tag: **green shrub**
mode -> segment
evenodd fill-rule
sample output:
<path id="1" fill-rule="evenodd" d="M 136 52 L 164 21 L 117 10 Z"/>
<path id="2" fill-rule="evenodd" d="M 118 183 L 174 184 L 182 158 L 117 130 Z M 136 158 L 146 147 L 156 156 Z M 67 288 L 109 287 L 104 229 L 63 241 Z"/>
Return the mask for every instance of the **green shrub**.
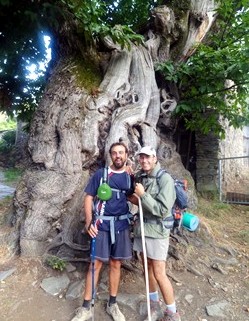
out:
<path id="1" fill-rule="evenodd" d="M 15 145 L 16 133 L 16 131 L 12 130 L 14 131 L 8 131 L 2 135 L 2 136 L 0 140 L 0 152 L 7 152 L 11 150 Z"/>
<path id="2" fill-rule="evenodd" d="M 0 121 L 0 131 L 16 129 L 17 125 L 16 121 L 12 119 L 8 118 L 7 120 Z"/>
<path id="3" fill-rule="evenodd" d="M 52 268 L 56 270 L 64 271 L 62 270 L 64 270 L 66 266 L 66 262 L 62 259 L 56 256 L 52 255 L 46 258 L 46 263 Z"/>

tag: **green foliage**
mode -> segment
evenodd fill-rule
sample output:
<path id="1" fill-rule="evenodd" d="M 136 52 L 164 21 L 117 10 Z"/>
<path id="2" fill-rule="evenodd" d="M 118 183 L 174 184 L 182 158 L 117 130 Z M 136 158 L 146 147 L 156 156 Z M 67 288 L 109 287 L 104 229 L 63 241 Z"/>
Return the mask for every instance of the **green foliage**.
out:
<path id="1" fill-rule="evenodd" d="M 105 0 L 107 10 L 104 18 L 111 26 L 120 25 L 120 24 L 128 26 L 137 31 L 145 25 L 149 21 L 149 17 L 151 9 L 155 7 L 156 5 L 160 5 L 162 1 L 150 0 L 122 0 L 116 1 L 115 6 L 113 0 Z"/>
<path id="2" fill-rule="evenodd" d="M 44 89 L 45 84 L 47 80 L 44 71 L 38 70 L 40 75 L 36 80 L 27 78 L 28 73 L 27 66 L 36 65 L 39 70 L 38 63 L 39 64 L 46 62 L 46 49 L 43 37 L 47 34 L 51 39 L 51 47 L 53 50 L 53 58 L 56 62 L 58 52 L 56 46 L 58 38 L 63 37 L 64 44 L 69 43 L 76 46 L 75 38 L 80 40 L 88 46 L 94 45 L 98 39 L 108 36 L 112 38 L 114 42 L 119 43 L 123 49 L 125 47 L 130 48 L 130 42 L 141 43 L 143 40 L 142 36 L 135 33 L 132 28 L 132 21 L 140 22 L 142 17 L 143 22 L 150 6 L 155 5 L 156 1 L 133 1 L 132 14 L 125 14 L 125 22 L 122 12 L 123 1 L 116 2 L 114 7 L 113 1 L 89 0 L 59 0 L 55 1 L 47 0 L 36 1 L 28 0 L 0 0 L 0 17 L 1 21 L 0 40 L 0 91 L 1 95 L 0 106 L 0 110 L 6 111 L 8 115 L 13 116 L 16 112 L 21 120 L 30 121 L 33 113 L 37 106 Z M 125 4 L 125 13 L 129 9 Z"/>
<path id="3" fill-rule="evenodd" d="M 84 38 L 87 43 L 90 43 L 94 41 L 94 39 L 100 39 L 107 36 L 111 37 L 114 42 L 120 44 L 122 48 L 127 47 L 129 50 L 131 42 L 142 43 L 143 37 L 137 34 L 132 30 L 130 26 L 126 25 L 122 18 L 119 23 L 115 19 L 116 23 L 114 25 L 111 17 L 112 11 L 108 5 L 105 1 L 91 0 L 92 1 L 80 0 L 77 1 L 73 0 L 62 0 L 62 3 L 67 6 L 70 11 L 77 20 L 78 22 L 78 28 L 77 30 L 79 34 L 83 34 Z M 123 24 L 120 24 L 121 20 Z"/>
<path id="4" fill-rule="evenodd" d="M 18 168 L 11 168 L 4 170 L 4 174 L 5 182 L 8 182 L 9 183 L 18 181 L 21 176 L 23 172 L 23 170 Z"/>
<path id="5" fill-rule="evenodd" d="M 0 152 L 8 152 L 15 146 L 15 142 L 16 132 L 14 131 L 7 131 L 7 132 L 3 134 L 1 139 L 0 140 Z"/>
<path id="6" fill-rule="evenodd" d="M 10 130 L 12 129 L 16 129 L 17 123 L 16 124 L 16 120 L 13 119 L 8 117 L 7 120 L 1 121 L 0 122 L 0 131 Z"/>
<path id="7" fill-rule="evenodd" d="M 5 111 L 8 115 L 12 116 L 16 110 L 20 113 L 29 106 L 30 110 L 34 109 L 39 100 L 39 96 L 43 90 L 44 80 L 44 74 L 37 80 L 27 79 L 28 72 L 27 66 L 36 65 L 41 62 L 45 62 L 46 56 L 46 50 L 43 39 L 44 35 L 49 33 L 53 19 L 52 11 L 48 7 L 49 3 L 45 1 L 26 1 L 22 0 L 18 1 L 10 0 L 8 1 L 0 0 L 0 17 L 1 21 L 0 44 L 0 88 L 1 94 L 0 109 Z M 57 20 L 61 16 L 57 14 Z M 52 6 L 56 10 L 56 6 Z"/>
<path id="8" fill-rule="evenodd" d="M 208 38 L 206 44 L 202 44 L 197 47 L 194 55 L 190 57 L 188 61 L 176 63 L 172 61 L 167 61 L 157 66 L 157 68 L 164 76 L 166 80 L 175 84 L 179 91 L 180 98 L 176 110 L 178 116 L 184 117 L 188 129 L 193 130 L 200 130 L 205 134 L 211 131 L 219 137 L 224 138 L 224 129 L 218 119 L 227 119 L 231 127 L 240 128 L 249 123 L 248 93 L 249 91 L 249 52 L 248 48 L 249 38 L 249 10 L 243 7 L 243 2 L 238 1 L 236 7 L 232 1 L 225 1 L 218 10 L 218 18 L 215 32 Z"/>
<path id="9" fill-rule="evenodd" d="M 64 270 L 66 266 L 66 262 L 62 259 L 56 256 L 51 256 L 53 255 L 46 257 L 46 262 L 52 269 L 62 271 Z"/>
<path id="10" fill-rule="evenodd" d="M 46 50 L 43 39 L 44 35 L 50 35 L 54 62 L 56 62 L 58 50 L 56 46 L 63 38 L 63 45 L 76 46 L 80 41 L 89 47 L 99 44 L 102 37 L 110 37 L 123 48 L 130 48 L 131 42 L 142 43 L 143 39 L 139 33 L 149 21 L 150 17 L 149 13 L 152 8 L 165 3 L 173 9 L 186 10 L 189 6 L 190 1 L 134 0 L 58 0 L 54 1 L 48 0 L 35 1 L 27 0 L 0 0 L 0 17 L 1 21 L 0 44 L 0 109 L 11 115 L 15 112 L 21 120 L 30 120 L 42 94 L 46 81 L 44 74 L 36 80 L 27 79 L 27 64 L 31 65 L 46 61 Z M 200 129 L 205 133 L 212 131 L 223 138 L 224 132 L 221 124 L 217 121 L 219 117 L 228 119 L 230 125 L 240 127 L 249 121 L 246 99 L 248 95 L 249 20 L 246 0 L 225 0 L 220 2 L 217 11 L 217 23 L 214 29 L 206 39 L 206 44 L 198 46 L 195 54 L 186 62 L 180 62 L 167 61 L 158 68 L 168 82 L 174 83 L 178 89 L 180 98 L 176 111 L 178 116 L 185 118 L 187 126 L 190 130 Z M 234 84 L 229 88 L 225 87 L 225 79 L 231 79 Z M 230 104 L 224 104 L 225 95 Z"/>

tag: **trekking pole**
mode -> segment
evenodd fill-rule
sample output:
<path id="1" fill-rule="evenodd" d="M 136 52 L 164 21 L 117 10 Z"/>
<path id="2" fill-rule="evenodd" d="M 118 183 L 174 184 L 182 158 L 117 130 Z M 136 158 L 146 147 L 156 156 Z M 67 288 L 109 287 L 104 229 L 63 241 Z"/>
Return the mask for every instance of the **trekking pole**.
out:
<path id="1" fill-rule="evenodd" d="M 147 255 L 145 241 L 145 237 L 143 219 L 143 212 L 140 198 L 138 198 L 139 206 L 139 213 L 141 229 L 141 235 L 143 252 L 144 260 L 144 265 L 145 279 L 146 291 L 147 307 L 148 317 L 148 321 L 151 321 L 151 311 L 150 306 L 149 287 L 149 283 L 148 270 Z"/>
<path id="2" fill-rule="evenodd" d="M 92 321 L 94 321 L 94 309 L 95 291 L 95 286 L 94 282 L 95 282 L 94 276 L 95 272 L 95 249 L 96 237 L 93 237 L 91 241 L 91 261 L 92 283 L 92 298 L 91 302 L 92 314 Z"/>

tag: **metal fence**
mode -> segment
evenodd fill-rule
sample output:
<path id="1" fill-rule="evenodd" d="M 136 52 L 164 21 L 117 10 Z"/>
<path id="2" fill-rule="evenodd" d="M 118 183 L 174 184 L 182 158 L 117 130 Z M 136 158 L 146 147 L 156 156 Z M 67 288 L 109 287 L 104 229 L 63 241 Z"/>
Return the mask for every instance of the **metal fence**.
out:
<path id="1" fill-rule="evenodd" d="M 220 201 L 228 203 L 243 204 L 249 204 L 249 156 L 242 156 L 238 157 L 233 157 L 223 158 L 219 159 L 219 187 Z"/>

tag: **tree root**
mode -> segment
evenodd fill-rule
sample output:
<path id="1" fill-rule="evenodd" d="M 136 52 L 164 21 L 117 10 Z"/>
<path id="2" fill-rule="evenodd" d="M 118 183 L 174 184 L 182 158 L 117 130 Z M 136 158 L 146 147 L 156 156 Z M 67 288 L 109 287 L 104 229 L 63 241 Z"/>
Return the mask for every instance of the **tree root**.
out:
<path id="1" fill-rule="evenodd" d="M 127 261 L 122 261 L 122 267 L 129 271 L 137 273 L 138 272 L 142 272 L 136 265 L 131 262 Z"/>
<path id="2" fill-rule="evenodd" d="M 55 248 L 59 247 L 63 245 L 67 245 L 70 248 L 74 250 L 82 251 L 85 252 L 90 250 L 89 245 L 82 245 L 74 243 L 73 243 L 65 233 L 61 232 L 55 237 L 51 244 L 47 247 L 47 251 L 49 251 Z"/>

